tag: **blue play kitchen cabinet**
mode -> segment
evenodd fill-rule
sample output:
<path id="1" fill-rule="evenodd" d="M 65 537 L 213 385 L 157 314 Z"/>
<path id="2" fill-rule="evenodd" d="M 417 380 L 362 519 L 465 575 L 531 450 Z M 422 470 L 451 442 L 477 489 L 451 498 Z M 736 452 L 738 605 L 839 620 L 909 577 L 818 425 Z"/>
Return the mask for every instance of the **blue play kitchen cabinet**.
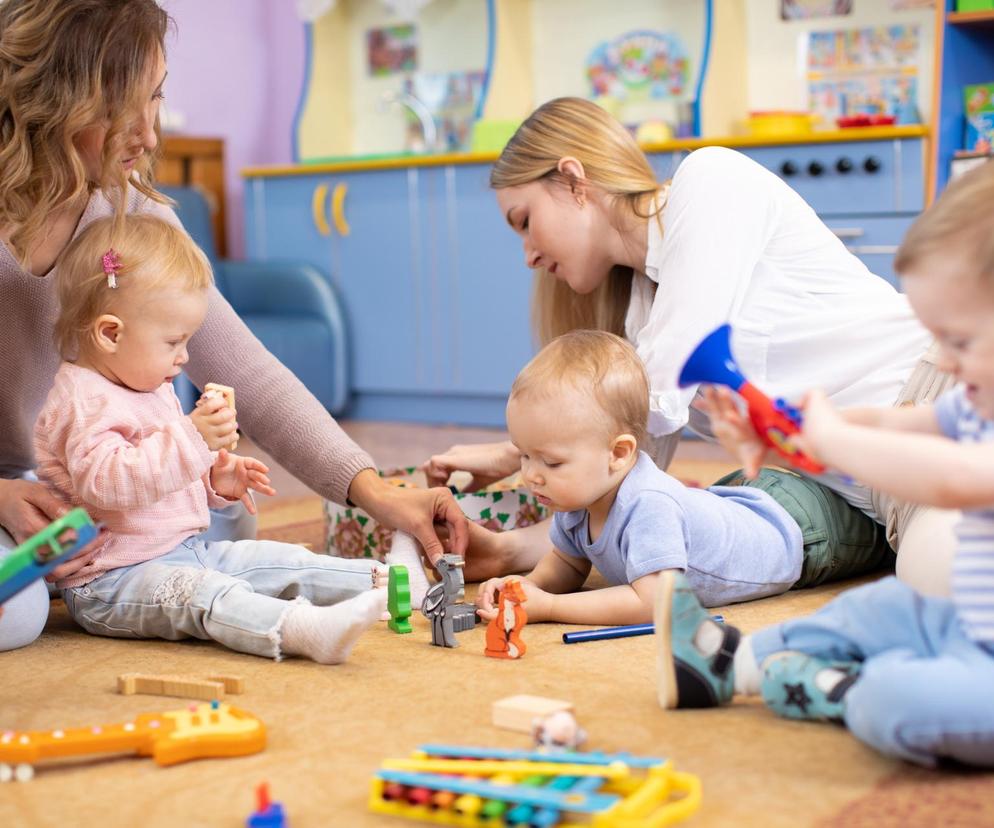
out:
<path id="1" fill-rule="evenodd" d="M 505 398 L 515 375 L 535 351 L 528 321 L 531 284 L 519 238 L 506 226 L 488 186 L 490 155 L 454 155 L 245 170 L 248 256 L 257 260 L 305 260 L 325 274 L 341 299 L 349 332 L 352 399 L 346 417 L 503 426 Z M 905 231 L 924 205 L 924 130 L 914 126 L 816 134 L 801 144 L 741 139 L 725 140 L 782 177 L 801 194 L 874 274 L 893 281 L 892 257 Z M 681 141 L 648 149 L 659 178 L 671 176 L 686 153 L 713 141 Z"/>

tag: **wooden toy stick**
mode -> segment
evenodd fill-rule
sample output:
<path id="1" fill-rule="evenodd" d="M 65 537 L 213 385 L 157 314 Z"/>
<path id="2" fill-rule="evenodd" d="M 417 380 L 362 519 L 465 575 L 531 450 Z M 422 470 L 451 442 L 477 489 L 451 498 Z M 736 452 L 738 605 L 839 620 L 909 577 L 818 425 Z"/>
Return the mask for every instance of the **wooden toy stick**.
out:
<path id="1" fill-rule="evenodd" d="M 223 385 L 216 383 L 207 383 L 204 387 L 204 397 L 222 396 L 225 400 L 228 406 L 237 416 L 235 401 L 235 393 L 232 387 Z M 237 448 L 238 439 L 230 445 L 230 449 L 233 450 Z"/>
<path id="2" fill-rule="evenodd" d="M 239 678 L 218 676 L 213 679 L 203 679 L 179 675 L 128 673 L 118 675 L 118 692 L 124 695 L 142 694 L 161 695 L 197 699 L 205 701 L 223 698 L 229 685 L 239 688 L 230 692 L 242 692 Z"/>

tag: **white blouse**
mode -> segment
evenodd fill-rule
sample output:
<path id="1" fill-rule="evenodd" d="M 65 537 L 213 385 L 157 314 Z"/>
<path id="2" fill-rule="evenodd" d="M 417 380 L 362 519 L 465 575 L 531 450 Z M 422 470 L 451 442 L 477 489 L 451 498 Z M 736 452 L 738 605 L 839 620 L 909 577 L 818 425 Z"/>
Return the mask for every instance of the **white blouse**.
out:
<path id="1" fill-rule="evenodd" d="M 744 375 L 770 396 L 797 400 L 809 389 L 822 388 L 838 406 L 891 406 L 932 339 L 914 315 L 905 296 L 868 270 L 819 219 L 810 206 L 781 179 L 738 151 L 711 146 L 691 153 L 676 170 L 662 215 L 663 230 L 650 218 L 645 273 L 636 275 L 624 329 L 646 366 L 651 385 L 649 431 L 655 437 L 672 434 L 686 425 L 708 437 L 707 417 L 689 407 L 698 388 L 677 389 L 679 371 L 698 341 L 726 321 L 733 326 L 732 349 Z M 823 481 L 859 507 L 871 513 L 867 491 L 839 477 L 826 474 Z"/>

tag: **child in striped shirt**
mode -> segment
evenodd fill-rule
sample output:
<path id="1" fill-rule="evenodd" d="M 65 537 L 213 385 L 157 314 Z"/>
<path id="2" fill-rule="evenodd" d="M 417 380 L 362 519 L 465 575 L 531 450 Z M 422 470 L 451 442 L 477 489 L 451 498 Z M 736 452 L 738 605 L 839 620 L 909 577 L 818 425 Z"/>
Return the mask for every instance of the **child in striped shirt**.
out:
<path id="1" fill-rule="evenodd" d="M 60 259 L 57 278 L 60 314 L 54 331 L 63 361 L 35 426 L 38 477 L 67 505 L 82 506 L 106 529 L 88 551 L 52 572 L 72 617 L 90 633 L 126 638 L 213 639 L 232 649 L 262 656 L 301 655 L 326 664 L 345 661 L 354 641 L 386 608 L 386 589 L 374 589 L 382 579 L 375 563 L 314 554 L 299 546 L 268 541 L 206 541 L 198 536 L 210 525 L 209 510 L 241 501 L 254 513 L 251 491 L 274 495 L 265 464 L 230 452 L 237 426 L 223 399 L 201 399 L 192 414 L 184 415 L 171 383 L 187 360 L 187 344 L 205 319 L 212 276 L 208 260 L 181 228 L 150 214 L 96 219 L 75 238 Z"/>
<path id="2" fill-rule="evenodd" d="M 813 615 L 779 624 L 743 638 L 733 626 L 715 624 L 679 575 L 661 582 L 657 595 L 656 634 L 659 650 L 659 699 L 663 707 L 709 707 L 729 701 L 734 693 L 761 694 L 767 705 L 784 717 L 842 721 L 856 737 L 886 754 L 931 767 L 945 758 L 980 766 L 994 766 L 994 340 L 994 162 L 954 181 L 933 207 L 916 220 L 894 260 L 915 313 L 936 338 L 941 357 L 939 365 L 960 383 L 930 406 L 836 412 L 822 393 L 810 394 L 804 409 L 803 440 L 806 450 L 824 462 L 900 499 L 960 510 L 950 598 L 921 595 L 893 577 L 846 592 Z M 712 421 L 732 445 L 753 440 L 729 395 L 714 395 L 711 404 Z"/>

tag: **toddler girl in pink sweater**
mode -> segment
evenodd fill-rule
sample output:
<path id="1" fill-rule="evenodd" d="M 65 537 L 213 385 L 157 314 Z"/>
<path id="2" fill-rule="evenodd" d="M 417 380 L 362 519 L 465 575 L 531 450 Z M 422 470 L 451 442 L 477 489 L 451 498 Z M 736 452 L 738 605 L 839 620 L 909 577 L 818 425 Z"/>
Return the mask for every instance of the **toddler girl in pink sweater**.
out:
<path id="1" fill-rule="evenodd" d="M 209 510 L 241 501 L 254 513 L 251 491 L 274 495 L 264 463 L 226 450 L 234 442 L 236 424 L 223 399 L 202 399 L 190 415 L 184 415 L 171 383 L 187 360 L 187 344 L 206 317 L 212 274 L 206 257 L 181 229 L 148 214 L 94 220 L 67 248 L 57 268 L 60 314 L 54 330 L 63 361 L 34 429 L 39 476 L 67 505 L 82 506 L 106 528 L 92 549 L 53 572 L 72 617 L 90 633 L 126 638 L 213 639 L 235 650 L 264 656 L 301 655 L 326 664 L 345 661 L 354 641 L 386 608 L 386 589 L 375 589 L 379 573 L 374 562 L 316 555 L 299 546 L 268 541 L 205 542 L 197 537 L 209 527 Z"/>

